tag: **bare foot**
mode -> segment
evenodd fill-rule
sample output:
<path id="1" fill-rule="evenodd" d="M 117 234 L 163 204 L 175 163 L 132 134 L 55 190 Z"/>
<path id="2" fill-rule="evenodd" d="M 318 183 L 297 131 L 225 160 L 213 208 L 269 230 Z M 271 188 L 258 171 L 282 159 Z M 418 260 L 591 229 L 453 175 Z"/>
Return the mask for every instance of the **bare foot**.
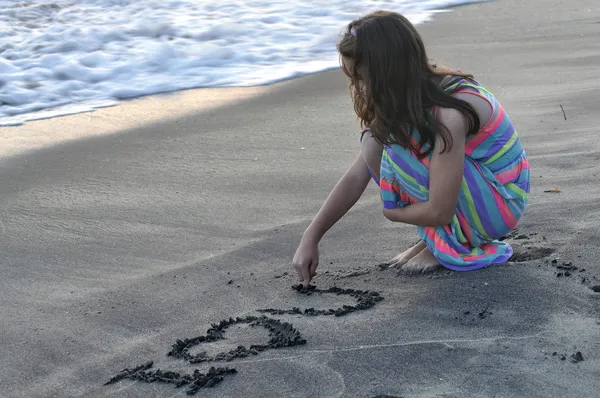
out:
<path id="1" fill-rule="evenodd" d="M 400 267 L 406 264 L 410 260 L 414 257 L 418 255 L 423 249 L 427 249 L 425 243 L 421 240 L 417 244 L 405 251 L 399 254 L 395 257 L 389 262 L 389 267 Z"/>
<path id="2" fill-rule="evenodd" d="M 409 260 L 406 264 L 401 267 L 401 270 L 407 273 L 415 274 L 416 273 L 424 273 L 431 272 L 441 267 L 440 263 L 438 261 L 429 250 L 425 248 L 418 254 Z"/>

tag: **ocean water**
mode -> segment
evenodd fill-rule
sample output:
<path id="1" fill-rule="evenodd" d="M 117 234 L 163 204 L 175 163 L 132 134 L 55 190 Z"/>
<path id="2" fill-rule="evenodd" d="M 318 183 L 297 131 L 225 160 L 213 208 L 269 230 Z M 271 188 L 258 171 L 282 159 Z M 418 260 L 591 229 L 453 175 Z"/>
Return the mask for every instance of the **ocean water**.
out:
<path id="1" fill-rule="evenodd" d="M 401 12 L 416 24 L 426 21 L 447 7 L 476 2 L 477 0 L 256 0 L 16 0 L 0 0 L 0 126 L 15 125 L 31 120 L 87 111 L 116 104 L 119 100 L 156 93 L 199 87 L 263 85 L 294 77 L 338 67 L 339 63 L 335 48 L 341 32 L 348 22 L 370 11 L 384 9 Z"/>

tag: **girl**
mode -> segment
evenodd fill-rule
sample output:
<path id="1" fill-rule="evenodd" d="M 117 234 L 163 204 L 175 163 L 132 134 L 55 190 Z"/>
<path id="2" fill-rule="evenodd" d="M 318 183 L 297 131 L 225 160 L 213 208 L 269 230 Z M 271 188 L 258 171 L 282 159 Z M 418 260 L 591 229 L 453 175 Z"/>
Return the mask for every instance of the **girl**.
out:
<path id="1" fill-rule="evenodd" d="M 359 199 L 372 177 L 379 184 L 385 217 L 389 220 L 418 226 L 419 243 L 395 257 L 389 264 L 409 272 L 428 272 L 441 265 L 454 271 L 467 271 L 507 261 L 512 255 L 512 249 L 507 243 L 498 241 L 516 226 L 526 207 L 530 186 L 529 164 L 518 136 L 508 116 L 495 97 L 468 74 L 429 64 L 421 37 L 409 21 L 397 13 L 378 11 L 350 23 L 338 46 L 344 73 L 349 77 L 354 107 L 363 128 L 360 153 L 354 163 L 339 181 L 304 234 L 292 261 L 303 284 L 307 286 L 316 273 L 318 262 L 318 244 L 323 236 Z"/>

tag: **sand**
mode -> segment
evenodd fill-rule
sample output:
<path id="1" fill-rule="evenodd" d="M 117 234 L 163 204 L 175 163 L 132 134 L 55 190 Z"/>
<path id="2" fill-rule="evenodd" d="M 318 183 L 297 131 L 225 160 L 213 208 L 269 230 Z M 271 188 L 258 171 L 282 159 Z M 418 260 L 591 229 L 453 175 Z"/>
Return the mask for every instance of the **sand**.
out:
<path id="1" fill-rule="evenodd" d="M 232 87 L 215 89 L 207 88 L 166 93 L 162 95 L 148 96 L 122 102 L 119 106 L 100 108 L 92 112 L 79 113 L 68 117 L 60 117 L 29 122 L 16 128 L 6 128 L 0 127 L 0 157 L 14 156 L 80 139 L 118 134 L 122 134 L 127 130 L 157 122 L 171 121 L 176 122 L 180 117 L 199 112 L 207 112 L 213 109 L 237 103 L 259 95 L 268 93 L 271 87 L 265 86 L 255 87 Z"/>
<path id="2" fill-rule="evenodd" d="M 184 109 L 169 115 L 145 111 L 118 116 L 129 104 L 93 113 L 37 122 L 0 131 L 1 140 L 15 145 L 3 153 L 0 192 L 2 199 L 0 281 L 1 396 L 13 397 L 88 396 L 134 397 L 186 395 L 186 387 L 130 380 L 103 385 L 122 370 L 153 362 L 152 369 L 199 376 L 189 382 L 220 378 L 210 366 L 236 368 L 211 389 L 199 388 L 198 396 L 331 397 L 595 396 L 600 389 L 600 294 L 591 289 L 600 284 L 598 232 L 600 228 L 600 150 L 597 117 L 600 82 L 599 11 L 595 1 L 566 2 L 506 0 L 458 8 L 421 27 L 432 58 L 475 74 L 499 98 L 519 130 L 532 165 L 532 200 L 518 230 L 510 238 L 518 261 L 469 273 L 440 272 L 433 275 L 410 277 L 376 267 L 416 240 L 415 228 L 391 224 L 383 218 L 375 186 L 322 243 L 319 289 L 340 288 L 379 292 L 384 299 L 371 308 L 339 316 L 267 315 L 293 327 L 307 343 L 272 349 L 227 361 L 192 364 L 167 354 L 178 341 L 202 336 L 221 320 L 260 316 L 259 309 L 334 309 L 358 303 L 347 295 L 299 294 L 290 287 L 296 283 L 290 261 L 301 234 L 335 182 L 356 155 L 359 128 L 349 103 L 346 82 L 337 70 L 276 84 L 257 94 L 210 108 Z M 225 330 L 224 339 L 189 348 L 192 357 L 205 351 L 212 357 L 245 346 L 266 345 L 270 338 L 265 330 L 241 322 Z M 97 129 L 89 138 L 84 128 L 61 143 L 52 139 L 76 128 L 79 120 L 96 116 L 109 111 L 112 116 L 93 123 Z M 38 131 L 46 137 L 19 144 L 10 140 Z M 557 187 L 561 193 L 545 193 Z"/>

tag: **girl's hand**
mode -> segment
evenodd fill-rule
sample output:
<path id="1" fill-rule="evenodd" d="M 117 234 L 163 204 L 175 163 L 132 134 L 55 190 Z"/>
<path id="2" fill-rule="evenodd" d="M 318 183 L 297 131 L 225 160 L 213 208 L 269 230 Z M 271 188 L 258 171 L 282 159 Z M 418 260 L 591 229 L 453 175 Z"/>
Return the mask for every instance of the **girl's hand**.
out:
<path id="1" fill-rule="evenodd" d="M 308 287 L 311 280 L 316 275 L 316 271 L 319 261 L 318 242 L 310 239 L 303 238 L 293 258 L 293 265 L 297 272 L 300 280 L 305 287 Z"/>

